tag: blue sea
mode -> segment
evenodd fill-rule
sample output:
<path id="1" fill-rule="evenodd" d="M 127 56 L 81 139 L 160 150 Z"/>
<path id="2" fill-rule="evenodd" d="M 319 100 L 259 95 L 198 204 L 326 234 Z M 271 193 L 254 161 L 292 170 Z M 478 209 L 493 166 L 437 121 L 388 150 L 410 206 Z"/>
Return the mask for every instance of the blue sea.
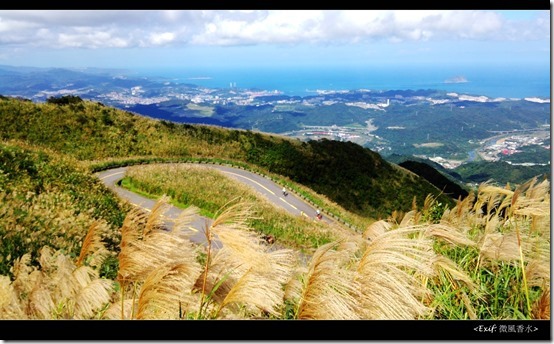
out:
<path id="1" fill-rule="evenodd" d="M 278 68 L 274 67 L 264 68 L 259 67 L 247 68 L 198 68 L 192 67 L 147 69 L 135 70 L 138 74 L 149 77 L 163 77 L 172 81 L 197 85 L 212 88 L 228 88 L 232 86 L 241 89 L 257 89 L 271 91 L 277 90 L 286 95 L 306 96 L 316 94 L 316 90 L 353 90 L 357 89 L 382 90 L 406 90 L 435 89 L 464 94 L 494 98 L 522 98 L 529 97 L 550 98 L 551 90 L 551 74 L 550 67 L 530 67 L 520 68 L 509 66 L 482 66 L 446 67 L 425 65 L 416 67 L 399 66 L 351 67 L 330 67 Z"/>

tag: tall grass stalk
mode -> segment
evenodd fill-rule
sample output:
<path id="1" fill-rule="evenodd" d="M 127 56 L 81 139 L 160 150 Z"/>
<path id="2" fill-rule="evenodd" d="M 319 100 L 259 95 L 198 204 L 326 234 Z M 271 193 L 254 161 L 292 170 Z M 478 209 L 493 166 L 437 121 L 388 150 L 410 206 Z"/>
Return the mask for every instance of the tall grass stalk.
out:
<path id="1" fill-rule="evenodd" d="M 204 307 L 209 300 L 206 299 L 207 278 L 210 271 L 210 268 L 212 256 L 212 239 L 211 226 L 206 225 L 204 231 L 206 238 L 206 244 L 207 242 L 206 251 L 207 249 L 203 273 L 202 276 L 201 293 L 200 298 L 200 302 L 198 314 L 198 317 L 201 317 L 203 315 Z"/>
<path id="2" fill-rule="evenodd" d="M 345 267 L 344 264 L 348 258 L 343 250 L 336 250 L 340 243 L 334 242 L 321 246 L 314 254 L 310 261 L 309 267 L 304 279 L 305 280 L 302 293 L 295 313 L 298 319 L 339 319 L 344 320 L 349 319 L 353 320 L 360 319 L 358 304 L 359 295 L 361 287 L 356 280 L 355 272 Z"/>

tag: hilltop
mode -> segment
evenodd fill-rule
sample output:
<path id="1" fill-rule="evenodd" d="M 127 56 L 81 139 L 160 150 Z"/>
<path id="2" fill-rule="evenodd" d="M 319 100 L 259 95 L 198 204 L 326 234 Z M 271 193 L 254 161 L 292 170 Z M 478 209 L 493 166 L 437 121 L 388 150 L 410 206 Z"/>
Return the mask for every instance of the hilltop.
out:
<path id="1" fill-rule="evenodd" d="M 117 158 L 141 157 L 172 158 L 201 157 L 217 158 L 247 163 L 286 177 L 295 182 L 310 188 L 356 214 L 377 219 L 388 217 L 393 210 L 406 211 L 411 210 L 414 198 L 420 207 L 428 194 L 441 198 L 444 205 L 453 201 L 426 180 L 384 160 L 380 155 L 355 143 L 326 140 L 304 142 L 286 137 L 245 130 L 236 130 L 204 125 L 177 124 L 172 122 L 152 119 L 104 105 L 97 102 L 81 101 L 79 97 L 65 97 L 66 103 L 55 101 L 36 103 L 19 99 L 4 98 L 0 102 L 0 134 L 2 139 L 19 139 L 38 146 L 50 148 L 83 161 L 99 161 Z"/>

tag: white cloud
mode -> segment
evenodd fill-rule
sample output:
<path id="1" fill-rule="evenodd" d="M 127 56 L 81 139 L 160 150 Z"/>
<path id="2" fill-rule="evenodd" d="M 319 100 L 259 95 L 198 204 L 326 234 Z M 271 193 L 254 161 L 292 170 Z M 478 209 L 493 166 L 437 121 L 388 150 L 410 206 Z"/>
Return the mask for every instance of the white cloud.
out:
<path id="1" fill-rule="evenodd" d="M 164 45 L 174 41 L 176 35 L 174 33 L 170 32 L 165 32 L 163 33 L 154 33 L 150 35 L 150 39 L 149 41 L 154 45 Z"/>
<path id="2" fill-rule="evenodd" d="M 499 40 L 512 41 L 545 40 L 550 38 L 550 24 L 549 11 L 543 11 L 537 16 L 516 20 L 493 11 L 462 10 L 458 11 L 434 11 L 412 10 L 408 11 L 336 10 L 230 11 L 208 10 L 175 11 L 125 10 L 118 11 L 106 10 L 47 10 L 43 11 L 0 11 L 0 47 L 11 44 L 40 46 L 57 48 L 72 47 L 86 48 L 163 46 L 184 44 L 199 45 L 236 45 L 318 43 L 326 44 L 368 42 L 379 40 L 391 42 L 443 40 Z"/>
<path id="3" fill-rule="evenodd" d="M 37 24 L 30 22 L 17 20 L 7 19 L 0 17 L 0 33 L 6 33 L 15 32 L 33 29 L 37 27 Z"/>
<path id="4" fill-rule="evenodd" d="M 73 33 L 69 34 L 61 33 L 57 36 L 57 41 L 59 45 L 65 47 L 88 48 L 98 48 L 102 47 L 107 48 L 124 48 L 128 47 L 128 41 L 120 37 L 114 37 L 111 32 L 87 30 L 82 28 Z"/>

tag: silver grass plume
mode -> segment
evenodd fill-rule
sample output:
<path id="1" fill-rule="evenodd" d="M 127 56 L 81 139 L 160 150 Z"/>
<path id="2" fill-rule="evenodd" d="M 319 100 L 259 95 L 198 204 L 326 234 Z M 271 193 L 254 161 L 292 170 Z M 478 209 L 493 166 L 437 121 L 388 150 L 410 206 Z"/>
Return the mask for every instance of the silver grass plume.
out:
<path id="1" fill-rule="evenodd" d="M 178 231 L 174 230 L 170 231 L 161 229 L 160 219 L 166 207 L 167 198 L 163 197 L 157 203 L 155 210 L 148 217 L 143 212 L 137 211 L 129 213 L 125 220 L 122 230 L 122 239 L 121 250 L 119 256 L 120 263 L 118 277 L 119 281 L 143 281 L 152 271 L 158 267 L 171 262 L 180 260 L 183 254 L 184 247 L 191 247 L 190 241 L 182 236 Z"/>
<path id="2" fill-rule="evenodd" d="M 304 284 L 298 308 L 297 315 L 297 319 L 326 320 L 351 320 L 360 319 L 358 310 L 359 286 L 356 281 L 356 275 L 355 271 L 349 270 L 344 267 L 345 263 L 349 261 L 348 255 L 343 251 L 334 250 L 338 246 L 338 242 L 333 242 L 324 245 L 318 248 L 312 257 L 307 273 L 304 277 Z"/>
<path id="3" fill-rule="evenodd" d="M 186 313 L 193 310 L 198 304 L 198 299 L 191 292 L 197 278 L 201 271 L 201 267 L 198 263 L 189 261 L 168 263 L 152 271 L 147 277 L 141 289 L 138 300 L 138 309 L 136 319 L 179 319 L 180 312 Z"/>
<path id="4" fill-rule="evenodd" d="M 109 254 L 109 252 L 106 248 L 102 241 L 101 234 L 100 236 L 102 230 L 106 230 L 107 226 L 95 220 L 90 226 L 81 248 L 80 254 L 75 265 L 80 266 L 85 263 L 86 258 L 89 258 L 88 266 L 100 267 L 103 262 Z"/>
<path id="5" fill-rule="evenodd" d="M 415 277 L 424 276 L 433 276 L 432 261 L 434 255 L 431 239 L 419 235 L 422 229 L 409 227 L 389 231 L 373 239 L 368 245 L 364 255 L 361 259 L 358 268 L 358 279 L 361 286 L 361 294 L 362 318 L 369 319 L 407 320 L 420 318 L 427 315 L 430 309 L 421 302 L 429 293 L 421 281 Z"/>
<path id="6" fill-rule="evenodd" d="M 27 319 L 27 316 L 22 305 L 21 304 L 18 295 L 13 286 L 8 276 L 0 276 L 0 320 L 22 320 Z"/>
<path id="7" fill-rule="evenodd" d="M 250 204 L 238 202 L 225 208 L 211 224 L 210 230 L 222 244 L 222 248 L 218 250 L 213 259 L 210 269 L 211 275 L 210 282 L 211 288 L 224 279 L 224 283 L 220 285 L 217 293 L 221 309 L 231 304 L 241 305 L 248 308 L 252 311 L 253 307 L 277 315 L 277 307 L 282 303 L 284 295 L 283 286 L 290 277 L 295 260 L 292 250 L 278 250 L 269 252 L 268 247 L 262 244 L 263 240 L 259 234 L 254 234 L 245 222 L 252 217 L 252 208 Z"/>
<path id="8" fill-rule="evenodd" d="M 121 300 L 117 300 L 109 305 L 107 310 L 102 314 L 101 319 L 108 320 L 114 320 L 131 319 L 132 309 L 138 309 L 137 300 L 129 299 L 123 300 L 123 317 L 122 314 L 122 304 Z"/>

